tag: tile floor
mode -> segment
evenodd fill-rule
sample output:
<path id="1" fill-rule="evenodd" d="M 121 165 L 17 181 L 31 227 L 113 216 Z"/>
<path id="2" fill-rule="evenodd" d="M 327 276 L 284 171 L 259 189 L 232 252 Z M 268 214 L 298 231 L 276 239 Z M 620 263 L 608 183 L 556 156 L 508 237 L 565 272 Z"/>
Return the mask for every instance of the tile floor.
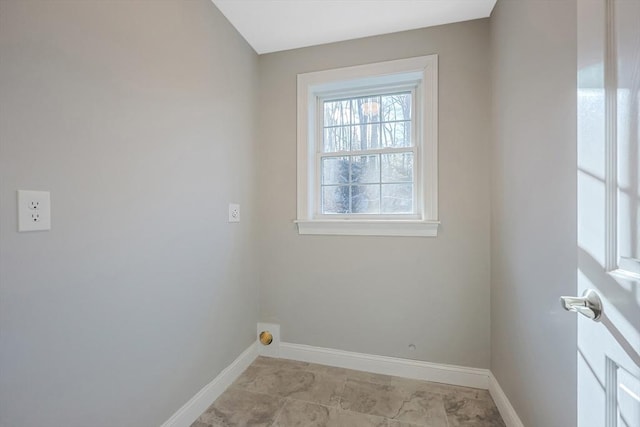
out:
<path id="1" fill-rule="evenodd" d="M 190 427 L 255 426 L 289 427 L 294 426 L 369 427 L 415 427 L 419 426 L 442 427 L 504 427 L 504 423 L 492 399 L 486 390 L 475 389 L 407 379 L 281 359 L 259 357 Z"/>

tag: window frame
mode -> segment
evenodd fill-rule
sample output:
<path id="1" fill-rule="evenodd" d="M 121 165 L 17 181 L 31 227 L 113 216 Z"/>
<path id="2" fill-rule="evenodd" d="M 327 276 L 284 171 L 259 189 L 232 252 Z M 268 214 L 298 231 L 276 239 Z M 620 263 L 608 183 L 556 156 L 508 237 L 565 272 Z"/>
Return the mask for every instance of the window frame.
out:
<path id="1" fill-rule="evenodd" d="M 437 124 L 438 100 L 437 54 L 425 56 L 301 74 L 297 77 L 297 219 L 299 234 L 379 235 L 392 236 L 437 236 L 439 223 L 438 218 L 437 194 L 438 184 Z M 413 96 L 412 132 L 416 136 L 414 148 L 416 155 L 414 166 L 419 165 L 414 172 L 414 202 L 416 209 L 415 214 L 321 214 L 319 200 L 321 188 L 319 179 L 322 137 L 319 133 L 323 129 L 320 122 L 322 99 L 339 96 L 356 96 L 395 89 L 412 90 Z"/>

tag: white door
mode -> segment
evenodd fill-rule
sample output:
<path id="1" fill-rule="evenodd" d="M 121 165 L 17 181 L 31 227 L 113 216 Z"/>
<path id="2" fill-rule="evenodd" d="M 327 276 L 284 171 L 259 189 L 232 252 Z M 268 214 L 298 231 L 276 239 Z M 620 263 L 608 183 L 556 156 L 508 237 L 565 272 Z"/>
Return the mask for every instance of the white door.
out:
<path id="1" fill-rule="evenodd" d="M 600 296 L 603 308 L 602 316 L 597 322 L 578 314 L 578 427 L 640 427 L 640 179 L 639 175 L 640 91 L 640 0 L 578 0 L 578 251 L 578 297 L 591 288 Z M 590 314 L 588 309 L 582 308 L 583 314 Z"/>

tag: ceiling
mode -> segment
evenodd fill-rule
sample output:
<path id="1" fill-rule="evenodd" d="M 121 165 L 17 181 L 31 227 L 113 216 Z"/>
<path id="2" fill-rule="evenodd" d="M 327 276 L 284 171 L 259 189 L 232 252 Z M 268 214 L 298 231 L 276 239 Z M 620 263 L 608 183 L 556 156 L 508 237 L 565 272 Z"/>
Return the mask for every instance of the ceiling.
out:
<path id="1" fill-rule="evenodd" d="M 488 17 L 497 0 L 211 0 L 254 49 L 260 54 L 382 34 Z"/>

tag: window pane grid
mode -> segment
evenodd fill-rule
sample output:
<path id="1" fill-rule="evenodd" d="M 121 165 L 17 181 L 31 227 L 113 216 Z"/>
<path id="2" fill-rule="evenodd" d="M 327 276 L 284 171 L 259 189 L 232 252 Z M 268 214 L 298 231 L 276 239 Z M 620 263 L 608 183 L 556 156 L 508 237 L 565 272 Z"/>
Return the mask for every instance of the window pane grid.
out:
<path id="1" fill-rule="evenodd" d="M 349 98 L 323 100 L 321 109 L 323 116 L 321 122 L 323 143 L 321 149 L 322 153 L 333 153 L 347 151 L 360 151 L 374 149 L 397 147 L 414 147 L 414 143 L 412 122 L 413 94 L 410 90 L 402 92 L 353 97 Z"/>
<path id="2" fill-rule="evenodd" d="M 338 156 L 320 155 L 320 209 L 322 215 L 356 214 L 381 214 L 400 215 L 411 214 L 415 212 L 414 172 L 414 154 L 413 150 L 390 153 L 356 154 Z"/>
<path id="3" fill-rule="evenodd" d="M 415 99 L 411 90 L 370 95 L 328 99 L 321 101 L 320 131 L 323 143 L 318 147 L 317 162 L 319 169 L 319 215 L 366 215 L 370 214 L 398 216 L 415 214 L 416 196 L 414 161 L 417 157 L 412 113 Z"/>

